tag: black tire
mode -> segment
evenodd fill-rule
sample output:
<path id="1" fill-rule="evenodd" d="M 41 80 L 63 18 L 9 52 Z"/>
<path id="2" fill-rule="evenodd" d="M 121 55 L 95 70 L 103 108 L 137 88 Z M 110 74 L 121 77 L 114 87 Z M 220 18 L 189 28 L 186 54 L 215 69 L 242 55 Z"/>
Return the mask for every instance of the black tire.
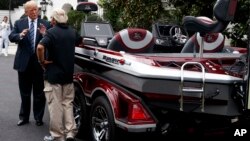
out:
<path id="1" fill-rule="evenodd" d="M 75 121 L 77 126 L 78 132 L 76 136 L 78 138 L 83 138 L 84 136 L 86 137 L 88 133 L 87 130 L 89 126 L 88 122 L 87 109 L 85 98 L 85 97 L 79 85 L 78 84 L 74 84 L 75 92 L 75 97 L 73 103 L 73 109 Z"/>
<path id="2" fill-rule="evenodd" d="M 115 139 L 115 130 L 116 126 L 115 125 L 114 118 L 113 114 L 112 109 L 109 102 L 106 97 L 102 96 L 95 98 L 93 105 L 91 109 L 90 120 L 91 121 L 90 123 L 92 140 L 95 141 L 114 141 Z"/>

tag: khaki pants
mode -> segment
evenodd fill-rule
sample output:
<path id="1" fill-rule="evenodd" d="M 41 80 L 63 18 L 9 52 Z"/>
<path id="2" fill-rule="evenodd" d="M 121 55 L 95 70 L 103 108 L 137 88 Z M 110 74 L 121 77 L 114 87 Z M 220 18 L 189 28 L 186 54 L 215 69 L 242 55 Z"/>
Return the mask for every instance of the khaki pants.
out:
<path id="1" fill-rule="evenodd" d="M 61 141 L 65 140 L 65 136 L 68 137 L 74 137 L 76 133 L 77 129 L 76 130 L 76 125 L 73 114 L 73 105 L 72 103 L 74 99 L 74 87 L 73 83 L 69 84 L 62 85 L 58 84 L 51 84 L 47 81 L 44 81 L 45 86 L 44 90 L 48 105 L 48 107 L 50 118 L 50 134 L 56 139 Z"/>

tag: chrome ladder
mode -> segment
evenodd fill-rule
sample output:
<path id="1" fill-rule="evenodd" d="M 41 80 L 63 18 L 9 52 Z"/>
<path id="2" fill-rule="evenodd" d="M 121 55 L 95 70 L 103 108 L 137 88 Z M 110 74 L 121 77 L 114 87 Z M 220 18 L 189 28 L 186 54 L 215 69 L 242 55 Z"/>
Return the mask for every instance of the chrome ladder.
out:
<path id="1" fill-rule="evenodd" d="M 183 104 L 184 102 L 183 93 L 187 92 L 192 93 L 201 93 L 201 111 L 204 112 L 205 100 L 205 69 L 203 65 L 201 63 L 197 62 L 188 62 L 184 63 L 181 67 L 181 76 L 180 93 L 180 111 L 183 111 Z M 189 66 L 190 65 L 196 65 L 200 66 L 202 75 L 202 83 L 201 87 L 190 87 L 184 86 L 185 81 L 184 80 L 184 72 L 185 66 Z"/>

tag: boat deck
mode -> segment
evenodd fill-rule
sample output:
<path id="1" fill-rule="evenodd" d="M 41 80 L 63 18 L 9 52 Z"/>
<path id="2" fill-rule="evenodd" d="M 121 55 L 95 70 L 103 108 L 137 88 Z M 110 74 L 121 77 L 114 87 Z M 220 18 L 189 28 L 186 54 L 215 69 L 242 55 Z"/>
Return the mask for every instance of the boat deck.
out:
<path id="1" fill-rule="evenodd" d="M 136 54 L 139 55 L 150 57 L 171 57 L 176 58 L 174 57 L 179 58 L 193 58 L 194 56 L 194 53 L 146 53 L 142 54 Z M 203 56 L 203 58 L 229 58 L 233 59 L 234 58 L 239 58 L 244 54 L 225 53 L 204 53 Z M 199 54 L 197 52 L 195 55 L 198 59 L 199 58 Z"/>

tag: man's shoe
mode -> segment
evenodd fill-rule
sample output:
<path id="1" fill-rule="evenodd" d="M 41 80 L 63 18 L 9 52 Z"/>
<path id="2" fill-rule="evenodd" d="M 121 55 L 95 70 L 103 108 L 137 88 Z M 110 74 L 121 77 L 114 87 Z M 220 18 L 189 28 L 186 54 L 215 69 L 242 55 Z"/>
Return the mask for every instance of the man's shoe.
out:
<path id="1" fill-rule="evenodd" d="M 42 126 L 43 125 L 43 121 L 38 121 L 37 119 L 36 124 L 38 126 Z"/>
<path id="2" fill-rule="evenodd" d="M 52 136 L 45 136 L 44 139 L 44 141 L 55 141 L 54 137 Z"/>
<path id="3" fill-rule="evenodd" d="M 21 126 L 29 123 L 29 121 L 27 120 L 19 120 L 17 124 L 17 126 Z"/>
<path id="4" fill-rule="evenodd" d="M 67 139 L 66 137 L 66 141 L 74 141 L 76 140 L 72 137 L 68 137 Z"/>

